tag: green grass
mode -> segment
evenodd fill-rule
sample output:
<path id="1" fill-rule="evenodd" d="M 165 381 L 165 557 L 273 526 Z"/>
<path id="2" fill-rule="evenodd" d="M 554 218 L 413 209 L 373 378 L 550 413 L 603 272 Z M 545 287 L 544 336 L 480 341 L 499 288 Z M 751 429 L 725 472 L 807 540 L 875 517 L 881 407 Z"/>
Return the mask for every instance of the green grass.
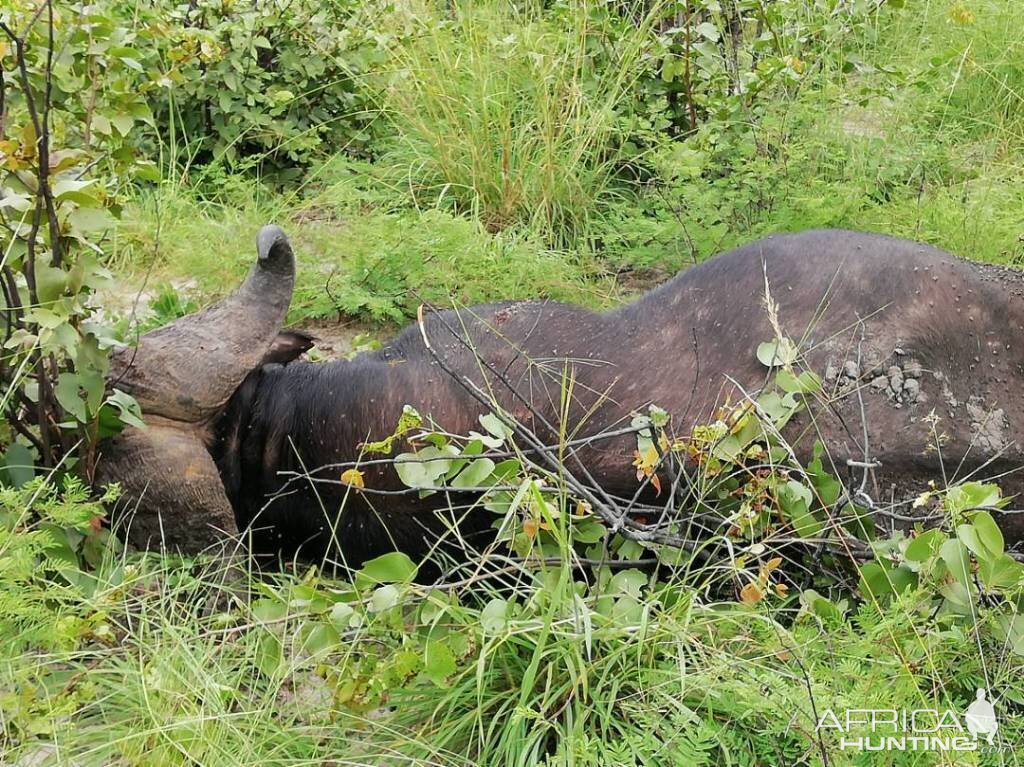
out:
<path id="1" fill-rule="evenodd" d="M 625 154 L 613 148 L 621 105 L 631 100 L 630 90 L 639 74 L 646 39 L 657 15 L 658 3 L 626 33 L 610 34 L 613 17 L 602 13 L 595 4 L 573 0 L 543 14 L 540 7 L 497 0 L 455 3 L 450 7 L 426 0 L 406 9 L 397 23 L 412 25 L 414 33 L 391 47 L 393 75 L 382 94 L 383 115 L 395 132 L 381 161 L 408 185 L 414 197 L 432 204 L 447 204 L 480 220 L 490 232 L 523 225 L 554 245 L 572 247 L 607 203 L 623 190 L 614 177 Z"/>
<path id="2" fill-rule="evenodd" d="M 8 763 L 75 765 L 369 765 L 758 765 L 822 764 L 814 727 L 826 708 L 965 709 L 980 678 L 998 693 L 1003 761 L 967 756 L 956 764 L 1016 764 L 1022 727 L 1012 712 L 1024 701 L 1023 657 L 997 639 L 1004 609 L 985 610 L 968 625 L 953 612 L 932 613 L 929 589 L 910 590 L 888 604 L 834 602 L 823 609 L 793 594 L 748 606 L 716 596 L 716 585 L 734 578 L 741 563 L 712 562 L 655 582 L 637 569 L 605 571 L 597 584 L 587 585 L 566 567 L 510 565 L 500 556 L 450 575 L 451 588 L 410 586 L 395 561 L 352 583 L 310 572 L 258 575 L 225 560 L 125 555 L 104 535 L 87 546 L 56 544 L 50 523 L 59 520 L 90 538 L 90 510 L 74 492 L 40 503 L 38 484 L 0 495 L 7 526 L 0 533 L 0 583 L 6 611 L 0 619 L 0 752 Z M 834 733 L 824 736 L 832 765 L 955 764 L 939 755 L 861 755 L 841 751 Z M 75 560 L 78 551 L 92 550 L 91 565 Z"/>
<path id="3" fill-rule="evenodd" d="M 367 190 L 362 176 L 375 177 L 364 164 L 338 161 L 301 194 L 260 199 L 254 183 L 237 182 L 241 199 L 204 202 L 182 188 L 141 197 L 134 202 L 118 234 L 116 261 L 129 284 L 179 282 L 203 300 L 221 294 L 238 283 L 255 259 L 255 233 L 262 224 L 273 221 L 283 226 L 292 238 L 298 261 L 298 275 L 289 321 L 294 322 L 343 316 L 395 323 L 412 316 L 420 302 L 470 304 L 509 299 L 548 298 L 597 306 L 609 304 L 616 286 L 603 277 L 593 255 L 552 251 L 524 230 L 490 234 L 478 222 L 438 208 L 421 209 L 393 204 L 397 194 L 388 187 Z"/>
<path id="4" fill-rule="evenodd" d="M 999 639 L 1002 611 L 986 608 L 970 626 L 925 608 L 929 594 L 910 592 L 888 605 L 848 602 L 845 611 L 819 613 L 794 596 L 746 607 L 705 589 L 698 572 L 643 589 L 629 577 L 590 592 L 561 568 L 516 573 L 517 587 L 427 591 L 403 584 L 382 595 L 314 572 L 259 576 L 210 561 L 108 554 L 103 563 L 69 567 L 83 538 L 52 539 L 68 526 L 89 537 L 84 499 L 45 506 L 3 490 L 0 531 L 0 764 L 133 765 L 339 764 L 400 765 L 818 764 L 811 707 L 966 708 L 979 678 L 998 691 L 1007 751 L 992 756 L 858 758 L 830 747 L 831 765 L 1019 764 L 1023 696 L 1020 648 Z M 394 86 L 380 101 L 392 133 L 373 163 L 334 157 L 293 189 L 275 189 L 213 169 L 190 169 L 190 183 L 168 182 L 129 201 L 108 261 L 125 286 L 169 284 L 201 304 L 230 290 L 251 265 L 258 226 L 274 220 L 292 234 L 300 265 L 291 323 L 355 317 L 389 327 L 414 313 L 418 304 L 549 297 L 603 308 L 629 296 L 611 275 L 629 269 L 663 275 L 770 232 L 839 225 L 912 237 L 982 261 L 1020 264 L 1024 258 L 1024 49 L 1017 4 L 998 0 L 912 0 L 878 15 L 873 26 L 810 59 L 802 81 L 762 102 L 752 126 L 710 121 L 692 136 L 649 146 L 642 158 L 648 177 L 624 179 L 613 172 L 617 158 L 599 149 L 615 130 L 606 111 L 628 97 L 634 52 L 628 39 L 616 54 L 625 65 L 584 83 L 579 55 L 599 33 L 571 2 L 563 10 L 564 30 L 534 11 L 501 15 L 496 4 L 458 4 L 450 18 L 424 3 L 378 20 L 383 27 L 403 19 L 417 31 L 390 50 Z M 27 525 L 27 510 L 56 526 Z M 491 600 L 508 600 L 498 620 Z"/>

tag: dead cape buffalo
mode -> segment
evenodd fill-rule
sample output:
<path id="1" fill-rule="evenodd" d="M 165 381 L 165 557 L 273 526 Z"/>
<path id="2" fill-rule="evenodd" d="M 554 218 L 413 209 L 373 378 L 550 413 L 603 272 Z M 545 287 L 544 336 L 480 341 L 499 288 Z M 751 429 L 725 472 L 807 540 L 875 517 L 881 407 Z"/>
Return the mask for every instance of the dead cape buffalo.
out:
<path id="1" fill-rule="evenodd" d="M 808 455 L 816 438 L 827 444 L 842 477 L 845 461 L 871 460 L 869 491 L 877 500 L 907 499 L 929 479 L 950 482 L 980 471 L 999 480 L 1009 494 L 1020 491 L 1021 446 L 1015 441 L 1024 423 L 1024 279 L 1012 270 L 968 262 L 923 244 L 871 234 L 831 230 L 768 237 L 696 265 L 629 304 L 603 314 L 545 300 L 499 303 L 429 314 L 383 348 L 346 361 L 314 363 L 295 359 L 307 345 L 301 335 L 278 334 L 290 301 L 295 267 L 291 246 L 281 229 L 267 225 L 258 235 L 258 260 L 244 284 L 222 302 L 147 334 L 115 357 L 110 377 L 140 400 L 149 428 L 127 431 L 104 446 L 99 481 L 121 481 L 132 513 L 130 539 L 143 546 L 160 540 L 186 551 L 201 549 L 222 535 L 251 527 L 257 550 L 318 556 L 329 548 L 353 566 L 394 548 L 416 555 L 447 525 L 432 499 L 351 491 L 339 484 L 289 483 L 285 474 L 357 459 L 360 443 L 390 435 L 406 403 L 454 434 L 468 432 L 487 409 L 463 382 L 470 381 L 549 441 L 563 419 L 581 436 L 615 428 L 653 402 L 670 411 L 677 434 L 708 420 L 716 406 L 737 385 L 751 391 L 764 383 L 766 369 L 754 356 L 758 344 L 775 336 L 762 302 L 767 279 L 785 335 L 799 340 L 803 363 L 824 375 L 831 401 L 810 426 L 804 416 L 786 426 L 799 455 Z M 628 497 L 636 490 L 633 434 L 580 447 L 579 462 L 604 491 Z M 401 489 L 394 467 L 376 465 L 364 477 L 369 492 Z M 1022 539 L 1022 517 L 1002 514 L 999 521 L 1010 544 Z M 494 516 L 482 510 L 461 521 L 467 535 L 489 527 Z M 565 371 L 575 376 L 569 411 L 559 410 Z M 337 468 L 322 475 L 337 480 Z"/>

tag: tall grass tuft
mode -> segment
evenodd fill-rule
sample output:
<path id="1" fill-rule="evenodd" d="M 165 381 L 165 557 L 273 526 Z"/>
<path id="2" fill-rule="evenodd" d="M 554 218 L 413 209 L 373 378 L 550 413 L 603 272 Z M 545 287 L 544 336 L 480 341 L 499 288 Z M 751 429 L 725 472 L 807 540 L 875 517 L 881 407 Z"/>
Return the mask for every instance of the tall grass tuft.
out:
<path id="1" fill-rule="evenodd" d="M 650 34 L 652 11 L 639 24 L 628 24 L 587 0 L 572 0 L 541 15 L 540 6 L 497 0 L 482 3 L 457 1 L 451 7 L 427 0 L 418 0 L 410 10 L 417 32 L 402 39 L 392 50 L 393 76 L 382 94 L 383 107 L 394 128 L 394 139 L 384 159 L 403 173 L 416 199 L 474 213 L 492 233 L 513 225 L 526 225 L 557 248 L 575 242 L 591 217 L 617 192 L 615 177 L 622 157 L 616 143 L 618 110 L 629 102 L 629 93 Z"/>

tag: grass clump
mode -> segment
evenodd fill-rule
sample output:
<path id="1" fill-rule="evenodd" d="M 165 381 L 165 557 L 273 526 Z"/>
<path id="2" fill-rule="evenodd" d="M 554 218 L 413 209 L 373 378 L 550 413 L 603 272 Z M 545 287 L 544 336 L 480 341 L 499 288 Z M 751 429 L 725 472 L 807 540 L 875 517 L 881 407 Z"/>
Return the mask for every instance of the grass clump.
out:
<path id="1" fill-rule="evenodd" d="M 382 159 L 405 175 L 414 198 L 432 204 L 450 204 L 457 212 L 473 214 L 490 232 L 523 225 L 555 246 L 574 244 L 608 200 L 622 191 L 615 177 L 624 158 L 617 141 L 620 114 L 627 103 L 655 13 L 633 25 L 588 2 L 559 3 L 548 13 L 539 6 L 502 1 L 459 2 L 449 8 L 426 0 L 405 11 L 416 32 L 398 42 L 391 51 L 394 74 L 382 97 L 384 113 L 396 132 Z"/>

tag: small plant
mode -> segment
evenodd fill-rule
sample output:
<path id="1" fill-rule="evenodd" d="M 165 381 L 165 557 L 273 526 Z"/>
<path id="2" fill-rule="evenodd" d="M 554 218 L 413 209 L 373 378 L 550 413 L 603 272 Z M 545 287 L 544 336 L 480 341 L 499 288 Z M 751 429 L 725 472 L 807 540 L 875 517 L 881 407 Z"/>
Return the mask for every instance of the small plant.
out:
<path id="1" fill-rule="evenodd" d="M 174 320 L 195 312 L 199 309 L 198 304 L 190 298 L 184 297 L 180 291 L 169 283 L 160 287 L 156 296 L 149 303 L 150 314 L 140 326 L 140 332 L 162 326 Z"/>
<path id="2" fill-rule="evenodd" d="M 150 0 L 140 3 L 111 3 L 113 12 L 131 26 L 141 50 L 142 85 L 154 110 L 158 131 L 151 138 L 166 146 L 184 174 L 193 163 L 214 161 L 236 169 L 258 169 L 281 180 L 295 179 L 297 169 L 344 146 L 352 153 L 368 153 L 374 114 L 364 96 L 369 83 L 363 82 L 384 59 L 376 40 L 367 35 L 358 4 L 308 2 L 235 4 L 209 0 L 182 5 L 166 0 Z"/>
<path id="3" fill-rule="evenodd" d="M 127 51 L 115 45 L 120 33 L 109 17 L 45 4 L 15 5 L 0 11 L 0 186 L 0 270 L 3 276 L 4 335 L 0 377 L 4 390 L 2 406 L 10 429 L 3 437 L 8 464 L 31 463 L 30 456 L 44 467 L 74 468 L 83 476 L 91 479 L 99 440 L 129 424 L 141 426 L 139 408 L 130 396 L 106 385 L 107 357 L 113 341 L 110 329 L 95 321 L 89 297 L 111 277 L 96 255 L 118 209 L 116 191 L 133 164 L 121 138 L 133 127 L 140 102 L 124 88 L 122 75 L 136 64 Z M 68 55 L 58 55 L 59 36 L 70 36 Z M 117 133 L 98 130 L 100 119 L 120 125 Z M 99 166 L 110 170 L 108 176 L 93 176 Z M 91 88 L 78 88 L 85 76 Z M 55 143 L 59 137 L 70 142 L 65 147 Z M 102 72 L 110 78 L 100 86 Z"/>

